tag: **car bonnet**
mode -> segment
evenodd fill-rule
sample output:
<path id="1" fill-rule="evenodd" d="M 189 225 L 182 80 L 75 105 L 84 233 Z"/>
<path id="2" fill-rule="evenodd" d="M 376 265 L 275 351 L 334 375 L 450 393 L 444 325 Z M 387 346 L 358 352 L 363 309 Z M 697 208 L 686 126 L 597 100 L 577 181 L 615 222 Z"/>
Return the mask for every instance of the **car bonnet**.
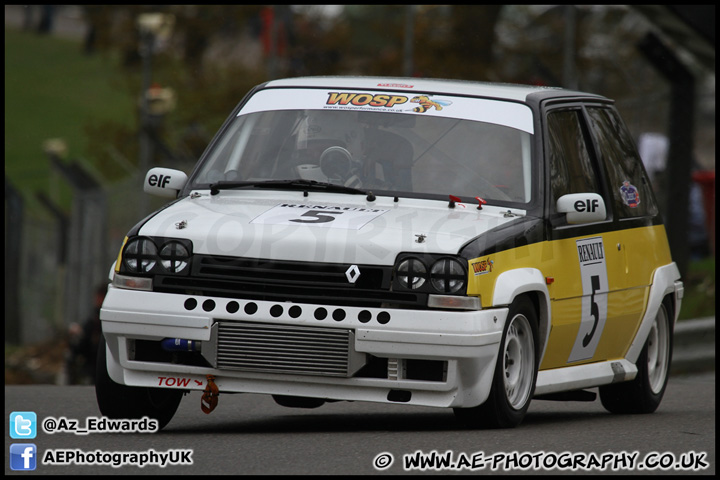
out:
<path id="1" fill-rule="evenodd" d="M 183 238 L 193 241 L 193 253 L 226 256 L 314 262 L 347 262 L 361 264 L 392 265 L 399 252 L 437 253 L 456 254 L 464 244 L 484 233 L 517 219 L 524 211 L 514 210 L 508 215 L 508 209 L 486 205 L 479 211 L 477 204 L 421 199 L 379 197 L 373 202 L 368 202 L 365 196 L 310 192 L 306 198 L 301 191 L 223 191 L 217 195 L 211 195 L 206 191 L 197 192 L 156 213 L 138 231 L 138 235 Z"/>

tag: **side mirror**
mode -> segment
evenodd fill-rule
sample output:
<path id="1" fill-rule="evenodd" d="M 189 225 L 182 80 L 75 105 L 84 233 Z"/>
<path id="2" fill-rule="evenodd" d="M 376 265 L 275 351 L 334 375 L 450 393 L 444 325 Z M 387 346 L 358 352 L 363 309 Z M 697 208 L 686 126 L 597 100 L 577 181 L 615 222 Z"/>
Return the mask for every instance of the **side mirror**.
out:
<path id="1" fill-rule="evenodd" d="M 567 222 L 570 224 L 581 224 L 597 222 L 605 220 L 607 215 L 604 200 L 599 194 L 593 193 L 578 193 L 574 194 L 569 194 L 561 196 L 557 201 L 556 207 L 558 212 L 566 213 Z"/>
<path id="2" fill-rule="evenodd" d="M 184 187 L 188 177 L 184 172 L 177 170 L 159 167 L 156 167 L 149 170 L 145 177 L 144 186 L 144 192 L 162 197 L 172 198 L 176 198 L 179 191 Z"/>

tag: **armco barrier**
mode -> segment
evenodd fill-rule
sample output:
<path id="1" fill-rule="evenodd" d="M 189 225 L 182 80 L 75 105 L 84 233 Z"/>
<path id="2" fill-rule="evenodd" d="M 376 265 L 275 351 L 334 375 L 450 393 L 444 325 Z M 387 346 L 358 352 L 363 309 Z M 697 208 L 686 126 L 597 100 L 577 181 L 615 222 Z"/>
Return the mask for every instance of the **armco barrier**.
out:
<path id="1" fill-rule="evenodd" d="M 671 369 L 671 373 L 688 373 L 710 371 L 715 370 L 715 317 L 707 317 L 699 319 L 680 321 L 676 323 L 674 335 L 674 348 Z"/>

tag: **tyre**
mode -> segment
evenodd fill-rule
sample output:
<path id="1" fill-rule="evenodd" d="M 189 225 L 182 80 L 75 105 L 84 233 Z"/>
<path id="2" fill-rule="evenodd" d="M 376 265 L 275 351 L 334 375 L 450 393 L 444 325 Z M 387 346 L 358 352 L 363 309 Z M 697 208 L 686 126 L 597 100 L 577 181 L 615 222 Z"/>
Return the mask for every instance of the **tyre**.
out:
<path id="1" fill-rule="evenodd" d="M 667 384 L 672 356 L 673 341 L 672 320 L 672 304 L 667 298 L 661 305 L 657 313 L 647 339 L 637 363 L 638 373 L 635 379 L 631 381 L 603 386 L 599 388 L 600 397 L 603 407 L 611 413 L 622 414 L 645 414 L 654 412 L 661 402 Z"/>
<path id="2" fill-rule="evenodd" d="M 99 344 L 95 387 L 98 406 L 103 416 L 114 419 L 139 419 L 146 416 L 158 421 L 158 429 L 164 428 L 171 420 L 178 408 L 184 392 L 180 390 L 143 387 L 134 387 L 118 384 L 111 379 L 107 371 L 106 360 L 106 343 L 104 337 L 101 337 Z"/>
<path id="3" fill-rule="evenodd" d="M 513 302 L 508 313 L 508 319 L 504 328 L 491 388 L 488 399 L 480 406 L 468 408 L 454 408 L 455 415 L 464 425 L 474 428 L 514 428 L 522 422 L 531 401 L 535 388 L 539 363 L 538 354 L 538 326 L 537 313 L 529 298 L 522 297 Z"/>

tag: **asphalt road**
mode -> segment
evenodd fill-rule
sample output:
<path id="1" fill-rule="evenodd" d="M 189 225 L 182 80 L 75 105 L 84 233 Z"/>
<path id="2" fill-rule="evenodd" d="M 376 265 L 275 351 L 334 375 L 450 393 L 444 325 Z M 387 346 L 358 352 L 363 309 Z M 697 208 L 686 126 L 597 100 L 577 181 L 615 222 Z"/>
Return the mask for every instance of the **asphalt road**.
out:
<path id="1" fill-rule="evenodd" d="M 303 474 L 324 475 L 422 473 L 407 466 L 406 459 L 448 455 L 459 471 L 448 468 L 426 469 L 424 473 L 453 473 L 576 474 L 580 473 L 715 474 L 715 373 L 671 377 L 661 408 L 653 415 L 619 416 L 608 414 L 597 400 L 591 403 L 534 401 L 523 424 L 516 429 L 477 431 L 458 429 L 451 410 L 393 405 L 339 402 L 311 410 L 289 409 L 276 405 L 268 395 L 221 395 L 217 409 L 208 415 L 201 412 L 199 391 L 185 397 L 171 423 L 160 433 L 97 433 L 81 435 L 69 433 L 46 434 L 41 430 L 34 440 L 10 438 L 10 412 L 35 412 L 40 426 L 47 418 L 77 420 L 80 428 L 88 426 L 87 418 L 99 416 L 92 386 L 5 386 L 6 453 L 14 443 L 34 443 L 41 459 L 34 472 L 11 471 L 9 454 L 6 458 L 5 474 Z M 169 452 L 180 461 L 192 460 L 192 464 L 167 466 L 47 465 L 46 459 L 61 459 L 62 449 L 75 451 L 76 458 L 115 460 L 106 452 Z M 705 468 L 683 470 L 682 463 Z M 393 458 L 389 467 L 379 470 L 374 467 L 374 461 L 384 467 Z M 605 470 L 594 467 L 594 463 L 605 464 Z M 656 468 L 639 470 L 640 464 Z M 579 468 L 569 469 L 572 460 Z"/>

